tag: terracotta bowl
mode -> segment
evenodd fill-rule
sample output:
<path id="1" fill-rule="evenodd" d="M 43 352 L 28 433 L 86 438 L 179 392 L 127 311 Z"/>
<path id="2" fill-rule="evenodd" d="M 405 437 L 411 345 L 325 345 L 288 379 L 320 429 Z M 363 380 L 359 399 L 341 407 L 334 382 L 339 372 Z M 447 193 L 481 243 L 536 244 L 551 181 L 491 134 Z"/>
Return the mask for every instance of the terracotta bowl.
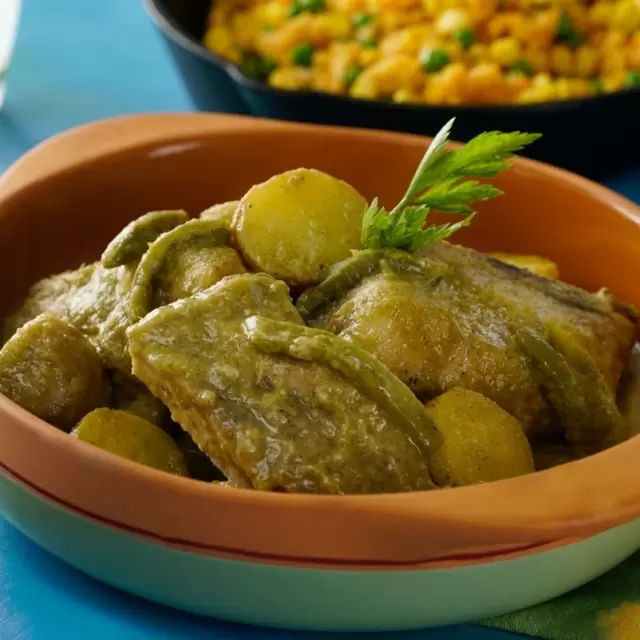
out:
<path id="1" fill-rule="evenodd" d="M 640 442 L 638 438 L 588 459 L 521 478 L 455 490 L 379 496 L 331 497 L 275 494 L 223 488 L 173 476 L 125 461 L 65 435 L 0 396 L 0 508 L 19 529 L 45 548 L 84 571 L 117 587 L 185 610 L 243 622 L 295 628 L 361 630 L 402 629 L 470 620 L 521 608 L 561 594 L 597 576 L 633 553 L 640 545 Z M 15 164 L 0 181 L 0 316 L 10 312 L 37 278 L 96 259 L 106 243 L 126 222 L 151 209 L 184 208 L 194 214 L 215 202 L 238 198 L 249 186 L 276 173 L 301 166 L 314 167 L 348 180 L 368 198 L 378 196 L 389 205 L 398 197 L 424 151 L 426 139 L 400 134 L 321 127 L 216 115 L 175 114 L 128 117 L 85 126 L 43 143 Z M 507 195 L 488 204 L 459 241 L 483 250 L 539 252 L 559 262 L 564 278 L 591 290 L 607 284 L 617 295 L 640 306 L 640 214 L 634 204 L 584 179 L 532 161 L 520 160 L 498 182 Z"/>

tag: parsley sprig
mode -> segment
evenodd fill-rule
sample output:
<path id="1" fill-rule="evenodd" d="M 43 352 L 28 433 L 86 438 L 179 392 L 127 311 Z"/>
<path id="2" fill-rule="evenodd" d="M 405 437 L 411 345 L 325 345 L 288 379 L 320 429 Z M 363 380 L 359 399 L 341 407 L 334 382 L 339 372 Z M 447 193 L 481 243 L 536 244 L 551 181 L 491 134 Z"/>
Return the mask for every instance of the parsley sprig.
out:
<path id="1" fill-rule="evenodd" d="M 450 134 L 455 118 L 451 118 L 433 139 L 408 187 L 407 191 L 398 204 L 389 213 L 374 199 L 364 215 L 362 230 L 362 244 L 365 249 L 388 248 L 404 250 L 415 250 L 426 245 L 447 239 L 460 229 L 469 225 L 475 215 L 472 203 L 493 198 L 502 194 L 501 190 L 489 184 L 479 182 L 472 178 L 492 178 L 510 167 L 508 159 L 527 145 L 538 139 L 542 135 L 517 132 L 505 133 L 494 131 L 480 134 L 459 149 L 447 150 Z M 456 222 L 446 224 L 425 226 L 430 210 L 451 214 L 461 214 L 465 217 Z"/>

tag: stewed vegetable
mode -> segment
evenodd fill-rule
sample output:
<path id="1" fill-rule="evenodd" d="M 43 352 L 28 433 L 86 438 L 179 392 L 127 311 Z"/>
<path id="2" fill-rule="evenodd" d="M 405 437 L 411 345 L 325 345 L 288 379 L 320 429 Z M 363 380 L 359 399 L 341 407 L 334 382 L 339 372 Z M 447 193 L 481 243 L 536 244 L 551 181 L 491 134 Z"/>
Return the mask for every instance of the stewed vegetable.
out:
<path id="1" fill-rule="evenodd" d="M 344 182 L 316 170 L 298 169 L 272 178 L 263 184 L 254 186 L 244 197 L 236 210 L 233 224 L 237 243 L 245 259 L 258 271 L 263 271 L 292 285 L 307 285 L 321 282 L 333 264 L 348 257 L 353 249 L 358 247 L 366 201 L 354 188 Z"/>
<path id="2" fill-rule="evenodd" d="M 507 0 L 500 1 L 372 0 L 317 0 L 305 3 L 288 0 L 214 0 L 203 41 L 212 52 L 240 65 L 246 75 L 280 89 L 322 91 L 356 98 L 445 105 L 476 104 L 521 104 L 582 98 L 640 85 L 640 6 L 636 0 L 574 0 L 566 2 Z"/>
<path id="3" fill-rule="evenodd" d="M 502 480 L 571 461 L 612 446 L 638 432 L 638 356 L 632 357 L 638 319 L 636 311 L 607 292 L 589 293 L 561 281 L 559 266 L 545 257 L 497 253 L 486 255 L 447 241 L 474 220 L 474 203 L 502 195 L 487 180 L 508 168 L 510 157 L 539 136 L 533 134 L 486 132 L 454 151 L 448 148 L 450 121 L 432 142 L 401 200 L 389 210 L 375 199 L 368 202 L 349 184 L 315 169 L 293 169 L 253 187 L 239 199 L 212 206 L 191 221 L 183 211 L 150 212 L 131 222 L 110 242 L 98 262 L 42 280 L 31 288 L 22 307 L 6 320 L 0 360 L 0 392 L 42 418 L 79 439 L 133 461 L 196 480 L 267 491 L 348 494 L 428 490 Z M 318 3 L 297 3 L 299 15 L 323 12 Z M 451 216 L 444 224 L 429 224 L 432 210 Z M 305 70 L 308 60 L 300 52 L 296 65 Z M 460 44 L 471 47 L 471 35 L 459 35 Z M 365 30 L 369 20 L 363 15 L 357 20 Z"/>

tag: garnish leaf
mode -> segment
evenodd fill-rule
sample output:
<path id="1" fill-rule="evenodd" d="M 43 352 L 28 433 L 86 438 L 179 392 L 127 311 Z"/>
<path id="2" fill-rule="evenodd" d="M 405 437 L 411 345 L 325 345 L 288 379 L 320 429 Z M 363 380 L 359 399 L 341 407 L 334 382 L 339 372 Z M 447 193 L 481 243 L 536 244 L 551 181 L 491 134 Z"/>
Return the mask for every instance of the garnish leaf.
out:
<path id="1" fill-rule="evenodd" d="M 416 250 L 429 244 L 433 244 L 447 239 L 459 230 L 470 225 L 472 220 L 476 214 L 472 213 L 460 221 L 452 224 L 432 225 L 418 232 L 414 238 L 410 250 Z"/>
<path id="2" fill-rule="evenodd" d="M 433 139 L 424 156 L 413 177 L 406 194 L 395 209 L 403 208 L 413 196 L 422 192 L 426 188 L 421 183 L 441 157 L 446 153 L 446 147 L 455 118 L 451 118 L 444 126 Z"/>
<path id="3" fill-rule="evenodd" d="M 447 146 L 454 119 L 450 119 L 434 138 L 418 167 L 405 194 L 397 205 L 389 213 L 374 200 L 365 213 L 362 230 L 362 244 L 364 248 L 390 248 L 404 250 L 413 250 L 446 239 L 462 228 L 469 225 L 475 213 L 472 203 L 493 198 L 503 194 L 498 188 L 468 178 L 491 178 L 509 168 L 508 159 L 542 135 L 517 132 L 507 133 L 493 131 L 480 134 L 459 149 L 448 150 Z M 467 216 L 462 220 L 454 223 L 425 227 L 430 210 L 451 214 L 461 214 Z"/>
<path id="4" fill-rule="evenodd" d="M 502 195 L 502 191 L 492 185 L 480 183 L 474 180 L 460 182 L 456 177 L 447 179 L 435 185 L 420 198 L 421 203 L 431 209 L 446 213 L 472 214 L 474 210 L 470 207 L 469 203 L 481 201 Z"/>
<path id="5" fill-rule="evenodd" d="M 429 207 L 408 207 L 404 210 L 402 215 L 389 214 L 383 207 L 379 207 L 377 199 L 375 199 L 365 213 L 363 221 L 362 246 L 369 249 L 386 248 L 393 248 L 407 250 L 411 248 L 414 237 L 424 228 Z"/>

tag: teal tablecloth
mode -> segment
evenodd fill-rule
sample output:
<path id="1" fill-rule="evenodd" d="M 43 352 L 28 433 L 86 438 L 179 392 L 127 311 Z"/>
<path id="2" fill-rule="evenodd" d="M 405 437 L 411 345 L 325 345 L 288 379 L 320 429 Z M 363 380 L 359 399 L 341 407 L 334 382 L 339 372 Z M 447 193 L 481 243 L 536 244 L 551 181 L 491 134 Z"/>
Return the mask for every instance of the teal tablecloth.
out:
<path id="1" fill-rule="evenodd" d="M 136 0 L 26 0 L 15 58 L 9 76 L 9 90 L 4 110 L 0 116 L 0 171 L 33 145 L 47 137 L 78 124 L 126 113 L 192 109 L 191 104 L 160 42 Z M 184 615 L 119 593 L 79 574 L 38 549 L 19 534 L 0 515 L 0 640 L 201 640 L 301 640 L 328 637 L 314 634 L 286 633 L 234 626 Z M 471 627 L 454 627 L 409 634 L 387 634 L 375 636 L 379 640 L 506 640 L 517 636 Z M 640 173 L 640 169 L 612 182 L 611 186 L 640 201 Z"/>

